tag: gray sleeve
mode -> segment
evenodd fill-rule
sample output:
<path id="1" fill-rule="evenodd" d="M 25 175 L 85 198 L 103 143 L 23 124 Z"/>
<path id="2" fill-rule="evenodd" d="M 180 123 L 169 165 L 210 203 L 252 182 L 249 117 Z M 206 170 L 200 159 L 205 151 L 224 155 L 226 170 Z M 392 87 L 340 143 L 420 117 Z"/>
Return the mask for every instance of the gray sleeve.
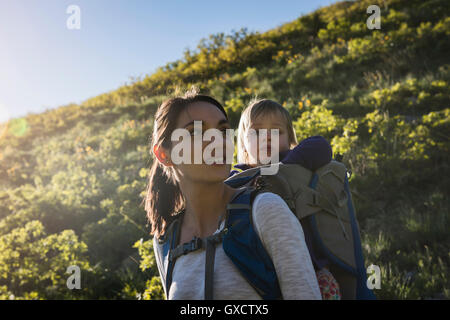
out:
<path id="1" fill-rule="evenodd" d="M 271 257 L 275 267 L 283 298 L 287 300 L 297 300 L 316 299 L 321 300 L 321 295 L 316 276 L 308 249 L 307 248 L 302 227 L 298 220 L 281 197 L 272 193 L 267 192 L 257 195 L 253 203 L 252 216 L 255 229 L 263 244 L 268 253 Z"/>

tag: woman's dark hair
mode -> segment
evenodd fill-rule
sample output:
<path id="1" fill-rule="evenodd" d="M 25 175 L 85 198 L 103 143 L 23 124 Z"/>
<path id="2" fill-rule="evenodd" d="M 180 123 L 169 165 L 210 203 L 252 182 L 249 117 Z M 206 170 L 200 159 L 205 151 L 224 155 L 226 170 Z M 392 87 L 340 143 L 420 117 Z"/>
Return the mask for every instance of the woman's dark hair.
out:
<path id="1" fill-rule="evenodd" d="M 173 171 L 173 167 L 164 166 L 156 159 L 154 159 L 148 178 L 148 184 L 144 201 L 148 220 L 151 226 L 150 234 L 159 238 L 164 235 L 165 231 L 179 211 L 184 208 L 184 199 Z M 155 115 L 155 117 L 151 147 L 155 145 L 170 150 L 171 148 L 171 136 L 175 128 L 178 117 L 182 111 L 187 108 L 190 104 L 201 101 L 210 103 L 216 106 L 225 116 L 228 119 L 226 112 L 221 104 L 216 100 L 209 96 L 199 94 L 196 89 L 192 89 L 184 94 L 184 96 L 171 98 L 163 102 L 159 107 Z"/>

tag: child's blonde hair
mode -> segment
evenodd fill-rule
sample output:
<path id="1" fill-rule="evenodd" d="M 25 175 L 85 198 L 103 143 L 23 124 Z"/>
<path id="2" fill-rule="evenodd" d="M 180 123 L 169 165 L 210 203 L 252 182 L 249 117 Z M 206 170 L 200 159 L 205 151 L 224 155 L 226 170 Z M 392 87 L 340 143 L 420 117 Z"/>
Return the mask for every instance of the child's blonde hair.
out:
<path id="1" fill-rule="evenodd" d="M 280 113 L 286 122 L 286 127 L 288 134 L 289 143 L 291 147 L 297 145 L 297 139 L 294 127 L 293 126 L 292 120 L 287 110 L 282 106 L 276 102 L 268 99 L 254 99 L 249 104 L 247 108 L 242 112 L 239 124 L 238 131 L 238 162 L 248 164 L 249 162 L 249 156 L 244 144 L 245 136 L 252 123 L 261 115 L 272 115 Z"/>

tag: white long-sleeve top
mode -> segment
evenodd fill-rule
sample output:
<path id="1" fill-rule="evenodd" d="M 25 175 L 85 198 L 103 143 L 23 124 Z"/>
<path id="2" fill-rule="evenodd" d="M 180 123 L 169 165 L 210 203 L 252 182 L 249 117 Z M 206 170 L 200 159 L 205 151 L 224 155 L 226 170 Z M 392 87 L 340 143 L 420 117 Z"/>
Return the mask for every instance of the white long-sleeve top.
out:
<path id="1" fill-rule="evenodd" d="M 255 230 L 261 240 L 264 247 L 273 261 L 284 300 L 322 299 L 312 262 L 306 244 L 302 227 L 300 223 L 281 197 L 268 191 L 257 195 L 254 200 L 252 207 L 252 218 Z M 176 261 L 173 272 L 171 285 L 168 299 L 204 300 L 205 249 L 200 249 L 181 256 Z M 241 274 L 219 244 L 216 249 L 215 255 L 213 293 L 214 299 L 223 300 L 260 300 L 261 298 Z M 165 288 L 165 275 L 163 271 L 162 256 L 162 247 L 155 238 L 153 242 L 156 261 L 167 298 L 167 288 Z M 224 226 L 224 221 L 216 232 L 217 234 Z"/>

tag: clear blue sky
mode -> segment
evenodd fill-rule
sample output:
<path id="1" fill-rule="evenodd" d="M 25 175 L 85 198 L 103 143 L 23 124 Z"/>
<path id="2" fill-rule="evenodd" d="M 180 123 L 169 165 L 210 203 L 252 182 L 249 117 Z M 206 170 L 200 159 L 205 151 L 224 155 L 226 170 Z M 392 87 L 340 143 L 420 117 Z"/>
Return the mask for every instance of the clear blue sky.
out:
<path id="1" fill-rule="evenodd" d="M 114 89 L 129 81 L 131 76 L 141 76 L 151 73 L 158 67 L 181 58 L 186 48 L 194 49 L 201 38 L 213 33 L 223 32 L 228 33 L 246 26 L 250 31 L 263 32 L 334 2 L 330 0 L 305 1 L 301 0 L 253 1 L 238 0 L 215 1 L 198 0 L 192 1 L 100 0 L 0 0 L 0 122 L 32 113 L 37 113 L 73 102 L 79 103 L 89 98 Z M 65 12 L 71 4 L 81 7 L 81 30 L 69 30 L 65 25 L 70 15 Z"/>

